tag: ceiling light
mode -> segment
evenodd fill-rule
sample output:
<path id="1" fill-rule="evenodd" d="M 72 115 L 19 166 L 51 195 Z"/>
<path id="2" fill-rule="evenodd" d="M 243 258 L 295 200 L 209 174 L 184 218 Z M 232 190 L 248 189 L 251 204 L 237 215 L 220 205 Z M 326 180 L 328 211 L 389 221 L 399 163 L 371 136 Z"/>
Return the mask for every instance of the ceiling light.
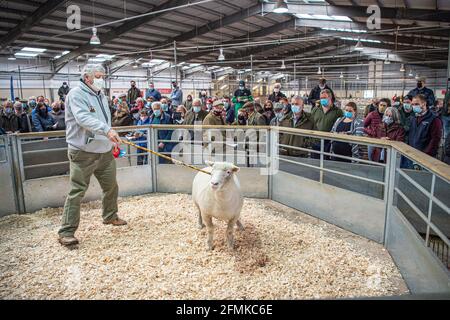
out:
<path id="1" fill-rule="evenodd" d="M 356 80 L 360 80 L 359 75 L 359 73 L 356 77 Z"/>
<path id="2" fill-rule="evenodd" d="M 402 64 L 400 70 L 400 72 L 405 72 L 405 69 L 404 64 Z"/>
<path id="3" fill-rule="evenodd" d="M 410 69 L 410 71 L 408 75 L 409 77 L 413 77 L 414 75 L 412 69 Z"/>
<path id="4" fill-rule="evenodd" d="M 415 79 L 418 80 L 420 78 L 418 73 L 417 75 L 416 73 Z"/>
<path id="5" fill-rule="evenodd" d="M 16 60 L 16 58 L 13 52 L 13 49 L 11 48 L 10 48 L 9 52 L 10 50 L 10 55 L 8 56 L 8 60 Z"/>
<path id="6" fill-rule="evenodd" d="M 39 54 L 36 52 L 18 52 L 14 54 L 16 55 L 14 56 L 19 57 L 35 57 Z"/>
<path id="7" fill-rule="evenodd" d="M 223 53 L 223 48 L 220 49 L 220 54 L 218 58 L 219 61 L 224 61 L 225 59 L 225 57 Z"/>
<path id="8" fill-rule="evenodd" d="M 274 13 L 286 13 L 289 12 L 287 3 L 283 0 L 277 0 L 277 4 L 276 2 L 275 7 L 273 10 Z"/>
<path id="9" fill-rule="evenodd" d="M 384 62 L 384 64 L 390 64 L 389 55 L 390 54 L 387 54 L 386 59 Z"/>
<path id="10" fill-rule="evenodd" d="M 364 49 L 364 48 L 360 40 L 358 40 L 358 41 L 354 48 L 355 51 L 363 51 Z"/>
<path id="11" fill-rule="evenodd" d="M 36 52 L 37 52 L 41 53 L 46 51 L 46 49 L 39 48 L 25 47 L 21 49 L 21 51 Z"/>
<path id="12" fill-rule="evenodd" d="M 283 59 L 282 62 L 281 69 L 286 69 L 285 61 Z"/>
<path id="13" fill-rule="evenodd" d="M 61 55 L 65 55 L 69 53 L 71 51 L 63 51 Z"/>
<path id="14" fill-rule="evenodd" d="M 320 66 L 319 65 L 317 73 L 318 75 L 322 74 L 322 71 Z"/>
<path id="15" fill-rule="evenodd" d="M 343 72 L 340 73 L 340 78 L 344 78 Z"/>
<path id="16" fill-rule="evenodd" d="M 100 40 L 97 35 L 97 29 L 98 28 L 94 27 L 93 26 L 92 31 L 93 34 L 90 40 L 90 44 L 93 45 L 99 45 L 101 44 Z"/>

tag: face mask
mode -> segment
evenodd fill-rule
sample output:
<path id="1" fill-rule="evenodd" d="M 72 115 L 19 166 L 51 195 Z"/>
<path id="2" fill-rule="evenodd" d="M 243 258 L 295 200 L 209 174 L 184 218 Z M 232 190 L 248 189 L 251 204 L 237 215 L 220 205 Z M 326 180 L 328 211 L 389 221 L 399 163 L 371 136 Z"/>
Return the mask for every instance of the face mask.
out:
<path id="1" fill-rule="evenodd" d="M 325 87 L 325 85 L 321 85 L 320 83 L 319 88 L 323 90 Z"/>
<path id="2" fill-rule="evenodd" d="M 98 91 L 101 91 L 104 87 L 104 80 L 101 78 L 94 78 L 92 86 Z"/>
<path id="3" fill-rule="evenodd" d="M 57 113 L 58 111 L 59 113 L 60 109 L 59 107 L 53 107 L 53 109 L 52 110 Z"/>
<path id="4" fill-rule="evenodd" d="M 420 115 L 422 113 L 422 109 L 420 105 L 414 105 L 413 107 L 413 111 L 416 115 Z"/>
<path id="5" fill-rule="evenodd" d="M 291 105 L 291 109 L 293 113 L 299 113 L 302 109 L 303 108 L 297 105 Z"/>
<path id="6" fill-rule="evenodd" d="M 192 101 L 192 98 L 189 97 L 188 96 L 187 101 Z"/>
<path id="7" fill-rule="evenodd" d="M 11 114 L 12 110 L 10 107 L 6 107 L 5 110 L 5 112 L 9 114 L 10 112 Z"/>
<path id="8" fill-rule="evenodd" d="M 152 103 L 151 102 L 147 102 L 146 105 L 147 108 L 151 107 Z"/>
<path id="9" fill-rule="evenodd" d="M 397 108 L 400 106 L 400 102 L 396 102 L 392 105 Z"/>
<path id="10" fill-rule="evenodd" d="M 161 113 L 161 110 L 159 109 L 155 110 L 154 109 L 153 113 L 155 116 L 156 117 L 160 117 Z"/>
<path id="11" fill-rule="evenodd" d="M 151 91 L 154 90 L 154 87 L 149 87 L 149 88 Z"/>
<path id="12" fill-rule="evenodd" d="M 383 116 L 383 122 L 388 125 L 392 124 L 393 122 L 393 121 L 392 117 L 388 116 Z"/>
<path id="13" fill-rule="evenodd" d="M 403 104 L 403 109 L 408 112 L 412 110 L 412 108 L 411 104 L 407 103 Z"/>
<path id="14" fill-rule="evenodd" d="M 220 116 L 222 113 L 222 111 L 220 110 L 214 110 L 213 113 L 215 116 Z"/>
<path id="15" fill-rule="evenodd" d="M 353 113 L 351 112 L 345 111 L 347 112 L 344 112 L 345 117 L 348 118 L 352 118 L 353 117 Z"/>
<path id="16" fill-rule="evenodd" d="M 135 86 L 135 84 L 130 84 L 132 85 L 130 86 L 134 88 Z"/>
<path id="17" fill-rule="evenodd" d="M 418 88 L 422 88 L 423 87 L 423 83 L 422 82 L 418 82 L 417 85 Z"/>
<path id="18" fill-rule="evenodd" d="M 246 120 L 246 116 L 244 114 L 240 114 L 239 113 L 238 118 L 240 121 L 245 121 Z"/>
<path id="19" fill-rule="evenodd" d="M 193 110 L 196 114 L 197 113 L 201 110 L 201 107 L 199 106 L 193 106 Z"/>
<path id="20" fill-rule="evenodd" d="M 246 88 L 243 86 L 239 86 L 240 91 L 241 90 L 244 90 Z"/>
<path id="21" fill-rule="evenodd" d="M 163 111 L 167 112 L 168 110 L 168 105 L 166 104 L 162 104 L 161 106 Z"/>
<path id="22" fill-rule="evenodd" d="M 36 101 L 35 100 L 31 100 L 29 103 L 30 107 L 33 108 L 36 106 Z"/>
<path id="23" fill-rule="evenodd" d="M 229 106 L 229 103 L 228 102 L 224 102 L 224 106 L 227 110 Z"/>
<path id="24" fill-rule="evenodd" d="M 278 93 L 280 90 L 281 89 L 275 88 L 274 91 L 276 93 Z"/>
<path id="25" fill-rule="evenodd" d="M 321 99 L 320 98 L 320 102 L 323 107 L 328 107 L 329 103 L 328 99 L 323 99 L 325 98 Z"/>

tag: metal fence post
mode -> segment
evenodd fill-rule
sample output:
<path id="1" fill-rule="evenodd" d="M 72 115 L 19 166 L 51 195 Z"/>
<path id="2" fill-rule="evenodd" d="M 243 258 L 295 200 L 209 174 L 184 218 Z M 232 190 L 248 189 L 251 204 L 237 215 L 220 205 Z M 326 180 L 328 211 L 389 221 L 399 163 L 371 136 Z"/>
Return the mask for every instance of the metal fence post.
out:
<path id="1" fill-rule="evenodd" d="M 324 140 L 325 139 L 321 138 L 320 147 L 320 152 L 321 150 L 320 157 L 320 183 L 323 183 L 323 177 L 324 159 L 324 151 L 325 153 L 324 144 Z"/>
<path id="2" fill-rule="evenodd" d="M 426 237 L 425 242 L 425 244 L 428 248 L 429 242 L 430 226 L 432 211 L 433 201 L 435 186 L 436 179 L 436 175 L 434 174 L 432 174 L 431 190 L 430 191 L 429 204 L 427 222 Z"/>
<path id="3" fill-rule="evenodd" d="M 386 148 L 387 155 L 386 158 L 387 160 L 385 170 L 385 179 L 384 192 L 385 210 L 384 233 L 384 240 L 383 244 L 386 248 L 388 243 L 389 219 L 393 209 L 394 203 L 394 192 L 396 180 L 397 160 L 397 151 L 392 147 Z"/>
<path id="4" fill-rule="evenodd" d="M 272 134 L 275 132 L 270 128 L 266 130 L 266 165 L 268 176 L 268 198 L 272 200 L 272 196 L 273 178 L 273 174 L 272 170 L 268 169 L 273 165 L 272 162 L 273 156 L 275 151 L 273 150 L 272 149 Z"/>
<path id="5" fill-rule="evenodd" d="M 151 160 L 152 184 L 152 190 L 153 192 L 157 192 L 157 164 L 158 158 L 155 154 L 151 154 L 150 156 Z M 150 137 L 148 139 L 148 146 L 149 144 L 151 150 L 157 151 L 158 149 L 158 145 L 157 140 L 158 138 L 157 131 L 158 130 L 153 127 L 149 128 Z"/>
<path id="6" fill-rule="evenodd" d="M 26 209 L 23 188 L 24 174 L 23 163 L 22 158 L 20 153 L 21 148 L 19 145 L 19 138 L 15 135 L 9 135 L 10 139 L 11 145 L 10 143 L 12 154 L 13 174 L 14 178 L 15 192 L 17 200 L 17 208 L 19 213 L 25 213 Z"/>

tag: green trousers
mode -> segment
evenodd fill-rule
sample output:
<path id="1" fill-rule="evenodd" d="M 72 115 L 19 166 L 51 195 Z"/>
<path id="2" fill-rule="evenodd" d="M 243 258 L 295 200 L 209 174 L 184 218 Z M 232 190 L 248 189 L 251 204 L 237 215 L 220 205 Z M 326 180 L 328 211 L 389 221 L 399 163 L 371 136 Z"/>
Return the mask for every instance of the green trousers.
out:
<path id="1" fill-rule="evenodd" d="M 92 174 L 96 177 L 102 189 L 103 193 L 102 201 L 103 207 L 102 219 L 106 222 L 116 219 L 118 210 L 117 200 L 118 196 L 118 187 L 116 177 L 116 162 L 111 152 L 103 153 L 91 153 L 78 150 L 68 150 L 68 156 L 70 163 L 70 179 L 71 189 L 67 197 L 65 202 L 61 228 L 58 232 L 60 236 L 73 236 L 79 225 L 80 217 L 80 208 L 81 202 L 88 188 Z"/>

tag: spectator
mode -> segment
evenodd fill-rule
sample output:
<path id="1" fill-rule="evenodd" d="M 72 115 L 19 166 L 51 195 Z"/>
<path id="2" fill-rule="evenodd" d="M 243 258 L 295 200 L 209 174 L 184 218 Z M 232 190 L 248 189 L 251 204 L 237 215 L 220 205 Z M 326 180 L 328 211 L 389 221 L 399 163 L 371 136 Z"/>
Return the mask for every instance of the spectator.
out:
<path id="1" fill-rule="evenodd" d="M 443 103 L 443 105 L 441 117 L 443 124 L 445 137 L 447 142 L 447 138 L 450 131 L 450 90 L 447 90 Z"/>
<path id="2" fill-rule="evenodd" d="M 378 106 L 379 99 L 375 98 L 373 99 L 372 99 L 371 103 L 365 107 L 364 114 L 364 118 L 366 118 L 369 113 L 374 111 L 377 110 Z"/>
<path id="3" fill-rule="evenodd" d="M 387 107 L 391 107 L 390 100 L 386 98 L 382 98 L 378 103 L 377 110 L 370 112 L 364 121 L 364 131 L 369 137 L 373 138 L 377 138 L 377 132 L 378 128 L 382 122 L 382 118 Z M 369 160 L 373 161 L 372 157 L 373 151 L 373 147 L 368 145 L 368 156 Z"/>
<path id="4" fill-rule="evenodd" d="M 353 102 L 348 102 L 345 107 L 344 116 L 337 119 L 331 131 L 331 132 L 339 134 L 344 134 L 358 136 L 364 136 L 364 130 L 363 121 L 357 118 L 357 105 Z M 330 148 L 330 153 L 350 157 L 356 158 L 360 158 L 360 149 L 358 145 L 337 141 L 332 141 Z M 333 157 L 332 160 L 336 161 L 345 162 L 351 162 L 351 160 L 337 157 Z"/>
<path id="5" fill-rule="evenodd" d="M 131 86 L 127 93 L 126 100 L 129 105 L 134 105 L 137 98 L 141 97 L 141 95 L 140 88 L 139 90 L 136 86 L 136 82 L 133 80 L 129 82 Z"/>
<path id="6" fill-rule="evenodd" d="M 334 94 L 330 87 L 326 84 L 326 79 L 322 77 L 319 80 L 319 81 L 318 85 L 313 88 L 310 93 L 308 99 L 309 104 L 311 104 L 313 110 L 316 106 L 320 106 L 320 104 L 318 103 L 321 98 L 321 92 L 324 90 L 328 90 L 330 95 L 331 103 L 332 104 L 334 104 L 335 98 Z"/>
<path id="7" fill-rule="evenodd" d="M 206 110 L 208 113 L 212 110 L 213 102 L 211 98 L 208 98 L 206 101 Z"/>
<path id="8" fill-rule="evenodd" d="M 134 107 L 131 108 L 130 112 L 134 120 L 134 123 L 137 123 L 140 117 L 140 111 L 144 109 L 145 106 L 144 99 L 140 97 L 136 99 Z"/>
<path id="9" fill-rule="evenodd" d="M 44 98 L 44 104 L 48 107 L 46 108 L 51 109 L 51 104 L 49 99 L 48 98 Z M 50 109 L 49 111 L 51 111 Z"/>
<path id="10" fill-rule="evenodd" d="M 412 111 L 411 99 L 409 96 L 405 96 L 403 102 L 400 107 L 399 109 L 400 117 L 401 124 L 405 131 L 405 143 L 408 143 L 408 138 L 409 128 L 411 120 L 411 117 L 414 117 L 414 113 Z"/>
<path id="11" fill-rule="evenodd" d="M 55 130 L 57 126 L 57 124 L 54 120 L 49 111 L 47 107 L 43 102 L 39 102 L 36 107 L 36 111 L 34 116 L 33 119 L 33 125 L 35 130 L 39 132 L 50 131 Z"/>
<path id="12" fill-rule="evenodd" d="M 138 146 L 145 148 L 147 148 L 147 130 L 136 130 L 134 134 L 133 138 Z M 142 126 L 151 124 L 150 123 L 150 119 L 145 109 L 143 109 L 139 111 L 139 119 L 137 123 L 137 126 Z M 137 165 L 144 165 L 148 164 L 148 155 L 138 155 L 137 160 Z M 146 152 L 140 149 L 137 149 L 137 154 L 146 153 Z"/>
<path id="13" fill-rule="evenodd" d="M 295 95 L 291 101 L 291 108 L 292 112 L 289 117 L 284 117 L 280 122 L 280 127 L 284 127 L 302 129 L 313 130 L 314 124 L 311 119 L 311 115 L 304 111 L 304 101 L 301 96 Z M 297 148 L 308 148 L 311 144 L 311 140 L 303 136 L 283 133 L 280 138 L 280 144 L 286 145 Z M 290 148 L 282 147 L 280 149 L 280 154 L 285 155 L 300 157 L 305 157 L 309 154 L 307 151 Z"/>
<path id="14" fill-rule="evenodd" d="M 112 126 L 114 127 L 125 126 L 129 126 L 133 125 L 133 118 L 131 115 L 127 104 L 126 101 L 122 101 L 122 102 L 118 104 L 117 109 L 114 113 L 112 120 Z"/>
<path id="15" fill-rule="evenodd" d="M 187 112 L 185 120 L 185 124 L 188 125 L 193 125 L 198 123 L 199 121 L 201 124 L 208 114 L 208 112 L 204 110 L 202 110 L 202 100 L 199 98 L 197 98 L 193 100 L 193 105 L 191 109 Z"/>
<path id="16" fill-rule="evenodd" d="M 417 82 L 417 87 L 410 91 L 407 95 L 413 98 L 418 95 L 424 95 L 427 103 L 427 107 L 430 108 L 434 106 L 435 104 L 435 97 L 433 91 L 425 86 L 426 77 L 420 77 Z"/>
<path id="17" fill-rule="evenodd" d="M 225 110 L 226 112 L 226 123 L 228 124 L 232 124 L 235 120 L 235 111 L 233 106 L 231 102 L 231 100 L 229 96 L 224 96 L 222 102 L 223 100 Z"/>
<path id="18" fill-rule="evenodd" d="M 171 105 L 175 106 L 175 107 L 182 104 L 183 98 L 183 93 L 181 89 L 180 89 L 178 85 L 174 80 L 172 83 L 172 92 L 170 96 L 170 98 L 172 101 Z"/>
<path id="19" fill-rule="evenodd" d="M 35 109 L 37 105 L 36 98 L 37 97 L 31 96 L 28 101 L 28 105 L 29 109 L 28 112 L 32 112 L 34 109 L 35 111 Z"/>
<path id="20" fill-rule="evenodd" d="M 449 165 L 450 165 L 450 132 L 448 132 L 445 139 L 444 156 L 444 162 Z"/>
<path id="21" fill-rule="evenodd" d="M 225 123 L 222 113 L 223 115 L 224 107 L 223 102 L 219 100 L 218 100 L 213 103 L 213 106 L 211 112 L 207 115 L 203 121 L 203 125 L 225 125 Z"/>
<path id="22" fill-rule="evenodd" d="M 254 102 L 248 102 L 244 104 L 243 109 L 245 109 L 245 111 L 247 115 L 247 125 L 250 126 L 265 126 L 266 124 L 265 118 L 259 113 L 256 111 L 256 107 Z"/>
<path id="23" fill-rule="evenodd" d="M 287 98 L 282 98 L 281 97 L 280 102 L 283 106 L 283 111 L 285 115 L 289 114 L 291 111 L 291 106 L 289 102 L 289 99 Z"/>
<path id="24" fill-rule="evenodd" d="M 326 132 L 330 132 L 337 119 L 343 116 L 343 111 L 335 106 L 333 102 L 334 96 L 332 92 L 328 89 L 323 89 L 320 94 L 320 103 L 321 107 L 314 108 L 311 113 L 314 124 L 314 130 L 322 131 Z"/>
<path id="25" fill-rule="evenodd" d="M 14 111 L 13 104 L 11 101 L 5 101 L 3 111 L 0 116 L 0 125 L 6 133 L 13 133 L 19 131 L 19 119 L 15 113 Z"/>
<path id="26" fill-rule="evenodd" d="M 187 97 L 186 101 L 184 103 L 184 107 L 187 108 L 185 109 L 189 111 L 192 107 L 192 103 L 193 99 L 192 95 L 189 94 Z"/>
<path id="27" fill-rule="evenodd" d="M 161 97 L 161 96 L 160 92 L 156 89 L 155 90 L 154 83 L 152 82 L 149 83 L 149 87 L 146 91 L 145 96 L 145 100 L 146 98 L 147 102 L 150 97 L 154 100 L 152 101 L 160 101 Z"/>
<path id="28" fill-rule="evenodd" d="M 235 111 L 236 116 L 237 114 L 239 109 L 241 109 L 246 102 L 251 102 L 254 100 L 253 98 L 250 90 L 246 88 L 244 80 L 240 80 L 239 83 L 239 87 L 234 93 L 234 97 L 233 95 L 232 101 L 234 105 Z"/>
<path id="29" fill-rule="evenodd" d="M 172 111 L 170 107 L 169 106 L 169 102 L 167 98 L 163 97 L 160 101 L 161 102 L 160 107 L 161 105 L 161 110 L 169 115 L 170 119 L 172 116 Z"/>
<path id="30" fill-rule="evenodd" d="M 187 110 L 185 106 L 184 105 L 180 105 L 178 106 L 177 106 L 176 110 L 173 114 L 173 123 L 179 125 L 184 124 L 187 112 Z"/>
<path id="31" fill-rule="evenodd" d="M 68 87 L 67 82 L 63 82 L 62 86 L 58 89 L 58 94 L 59 98 L 61 101 L 65 101 L 65 99 L 70 90 L 69 85 Z"/>
<path id="32" fill-rule="evenodd" d="M 31 120 L 30 117 L 24 109 L 23 104 L 19 102 L 14 104 L 14 110 L 19 122 L 19 127 L 18 129 L 20 133 L 31 132 L 32 130 Z"/>
<path id="33" fill-rule="evenodd" d="M 280 83 L 276 83 L 274 86 L 273 93 L 272 93 L 268 96 L 268 100 L 272 102 L 272 103 L 279 102 L 281 98 L 285 98 L 286 96 L 281 91 L 281 85 Z"/>
<path id="34" fill-rule="evenodd" d="M 206 90 L 202 90 L 200 93 L 199 99 L 200 98 L 202 102 L 202 105 L 206 105 L 206 103 L 207 99 L 208 99 Z"/>
<path id="35" fill-rule="evenodd" d="M 232 125 L 245 126 L 247 125 L 248 115 L 245 109 L 243 108 L 242 108 L 238 110 L 237 120 Z"/>
<path id="36" fill-rule="evenodd" d="M 265 104 L 264 103 L 263 116 L 268 126 L 272 120 L 275 116 L 275 114 L 273 108 L 273 104 L 271 100 L 267 100 Z"/>
<path id="37" fill-rule="evenodd" d="M 404 130 L 401 125 L 399 112 L 394 106 L 386 108 L 383 116 L 382 121 L 377 128 L 375 134 L 375 138 L 386 140 L 399 141 L 404 141 Z M 372 161 L 381 162 L 386 162 L 385 155 L 385 149 L 377 148 L 373 148 L 372 155 Z"/>
<path id="38" fill-rule="evenodd" d="M 66 129 L 65 120 L 65 113 L 62 109 L 61 111 L 61 102 L 57 101 L 52 104 L 52 112 L 51 110 L 50 115 L 54 120 L 54 121 L 56 124 L 55 130 L 64 130 Z"/>
<path id="39" fill-rule="evenodd" d="M 408 144 L 414 148 L 419 150 L 433 157 L 436 157 L 439 145 L 442 135 L 442 121 L 433 113 L 429 109 L 427 96 L 420 94 L 413 97 L 412 102 L 413 111 L 416 117 L 412 117 L 410 121 Z"/>
<path id="40" fill-rule="evenodd" d="M 161 106 L 161 102 L 154 102 L 152 105 L 153 114 L 150 117 L 150 124 L 172 124 L 172 122 L 169 114 L 163 111 Z M 162 140 L 171 140 L 172 132 L 173 131 L 169 130 L 159 129 L 158 132 L 158 141 L 159 139 L 158 148 L 158 152 L 166 153 L 170 153 L 173 147 L 173 143 L 165 141 L 159 141 Z M 159 159 L 159 163 L 169 163 L 169 161 L 165 159 L 160 157 Z"/>
<path id="41" fill-rule="evenodd" d="M 270 123 L 270 126 L 279 126 L 281 122 L 285 115 L 283 109 L 284 111 L 284 106 L 280 103 L 275 103 L 273 107 L 274 111 L 274 116 Z"/>

